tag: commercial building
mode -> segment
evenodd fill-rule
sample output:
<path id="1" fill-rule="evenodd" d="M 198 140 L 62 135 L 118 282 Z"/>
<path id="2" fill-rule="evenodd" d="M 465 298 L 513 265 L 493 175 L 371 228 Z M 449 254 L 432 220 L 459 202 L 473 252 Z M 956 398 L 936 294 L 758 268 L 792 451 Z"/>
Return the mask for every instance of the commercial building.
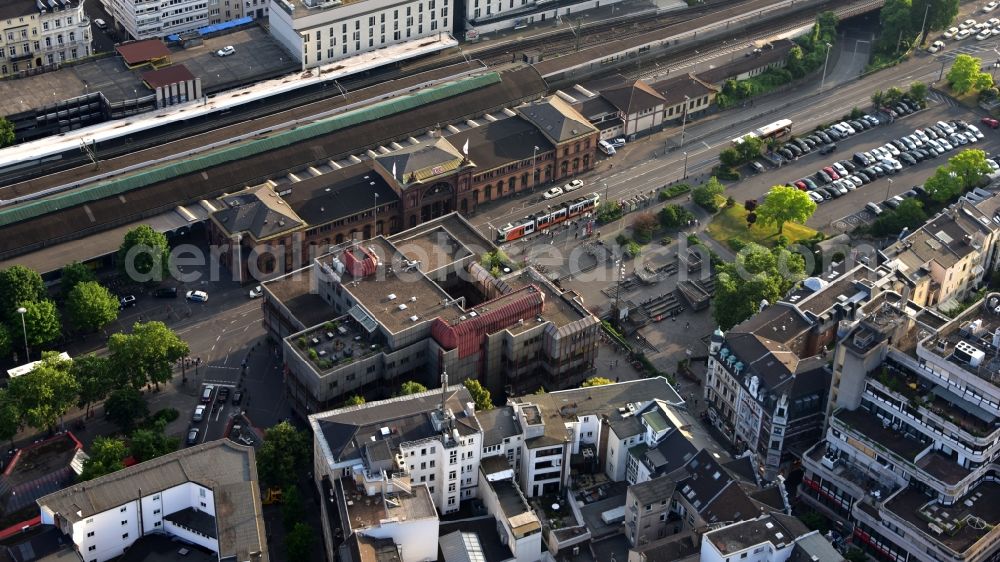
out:
<path id="1" fill-rule="evenodd" d="M 837 327 L 843 322 L 855 319 L 859 308 L 881 290 L 881 286 L 890 282 L 889 275 L 883 275 L 877 285 L 879 274 L 864 265 L 858 265 L 847 272 L 842 263 L 821 276 L 807 279 L 783 301 L 767 306 L 758 314 L 724 334 L 719 330 L 712 336 L 704 393 L 712 422 L 740 449 L 752 451 L 758 461 L 761 476 L 773 480 L 795 457 L 800 455 L 821 437 L 831 377 L 824 348 L 835 339 Z"/>
<path id="2" fill-rule="evenodd" d="M 283 341 L 287 391 L 294 407 L 305 415 L 328 409 L 353 394 L 384 396 L 404 380 L 417 380 L 431 387 L 442 370 L 453 374 L 455 381 L 476 378 L 496 396 L 578 384 L 592 372 L 597 349 L 599 323 L 574 292 L 562 291 L 531 267 L 495 278 L 478 263 L 484 253 L 493 250 L 492 244 L 455 212 L 390 237 L 379 236 L 363 242 L 347 242 L 313 261 L 313 265 L 264 284 L 264 323 L 272 337 Z"/>
<path id="3" fill-rule="evenodd" d="M 215 559 L 229 559 L 238 562 L 266 562 L 269 557 L 256 473 L 254 450 L 223 439 L 190 447 L 47 495 L 37 500 L 41 513 L 41 524 L 53 526 L 69 538 L 81 559 L 90 562 L 102 562 L 120 557 L 149 537 L 165 537 L 193 545 L 215 554 Z"/>
<path id="4" fill-rule="evenodd" d="M 111 18 L 108 24 L 127 33 L 129 37 L 136 40 L 163 37 L 167 35 L 193 30 L 214 23 L 210 18 L 210 11 L 217 18 L 221 19 L 220 0 L 172 0 L 164 3 L 141 0 L 101 0 L 102 5 Z"/>
<path id="5" fill-rule="evenodd" d="M 995 459 L 1000 453 L 1000 355 L 1000 294 L 992 293 L 959 316 L 950 320 L 894 292 L 885 292 L 866 307 L 864 315 L 847 327 L 834 355 L 829 417 L 825 440 L 812 447 L 802 459 L 805 473 L 798 496 L 810 505 L 842 523 L 853 535 L 854 543 L 883 558 L 929 562 L 935 560 L 983 561 L 997 558 L 1000 516 L 996 507 L 1000 498 Z"/>
<path id="6" fill-rule="evenodd" d="M 56 68 L 61 64 L 91 56 L 91 23 L 85 14 L 83 0 L 53 0 L 45 3 L 33 0 L 7 0 L 0 5 L 0 78 L 4 77 L 30 74 L 37 71 Z"/>
<path id="7" fill-rule="evenodd" d="M 701 562 L 728 562 L 734 560 L 746 560 L 756 562 L 842 562 L 844 559 L 818 531 L 811 531 L 797 518 L 779 513 L 771 513 L 761 517 L 734 523 L 706 533 L 702 538 L 700 558 Z"/>
<path id="8" fill-rule="evenodd" d="M 341 0 L 273 0 L 268 13 L 270 32 L 301 64 L 302 70 L 324 65 L 342 58 L 408 41 L 415 41 L 433 35 L 450 34 L 454 7 L 448 0 L 419 0 L 396 3 L 385 0 L 367 0 L 363 2 L 345 2 Z"/>
<path id="9" fill-rule="evenodd" d="M 465 19 L 464 25 L 466 40 L 474 40 L 482 34 L 508 29 L 519 29 L 535 23 L 552 22 L 559 22 L 561 18 L 577 19 L 582 12 L 604 6 L 615 4 L 621 0 L 571 0 L 555 4 L 533 0 L 463 0 Z"/>

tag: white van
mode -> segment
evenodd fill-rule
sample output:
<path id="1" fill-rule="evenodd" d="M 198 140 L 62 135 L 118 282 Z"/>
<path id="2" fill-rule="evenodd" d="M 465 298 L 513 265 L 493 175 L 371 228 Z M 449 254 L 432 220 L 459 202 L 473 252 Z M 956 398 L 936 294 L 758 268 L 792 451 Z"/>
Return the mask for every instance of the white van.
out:
<path id="1" fill-rule="evenodd" d="M 599 149 L 605 154 L 609 156 L 612 156 L 616 154 L 616 151 L 613 145 L 611 145 L 607 140 L 601 140 L 598 144 Z"/>

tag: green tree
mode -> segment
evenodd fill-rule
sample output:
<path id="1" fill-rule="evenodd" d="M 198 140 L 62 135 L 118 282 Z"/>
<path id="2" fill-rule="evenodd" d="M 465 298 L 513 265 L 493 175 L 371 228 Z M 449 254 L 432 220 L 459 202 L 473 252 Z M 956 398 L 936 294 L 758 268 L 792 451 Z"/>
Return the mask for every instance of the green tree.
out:
<path id="1" fill-rule="evenodd" d="M 876 236 L 896 236 L 905 228 L 915 228 L 927 221 L 927 215 L 921 202 L 913 198 L 907 198 L 895 209 L 886 211 L 875 220 L 871 228 L 872 234 Z"/>
<path id="2" fill-rule="evenodd" d="M 844 555 L 844 559 L 848 562 L 868 562 L 869 558 L 867 554 L 861 549 L 856 547 L 850 547 Z"/>
<path id="3" fill-rule="evenodd" d="M 257 453 L 257 462 L 259 478 L 265 485 L 283 487 L 294 484 L 295 476 L 299 467 L 308 465 L 310 452 L 308 437 L 302 432 L 298 430 L 287 421 L 284 421 L 266 430 L 264 441 Z"/>
<path id="4" fill-rule="evenodd" d="M 875 108 L 879 108 L 885 104 L 885 93 L 881 90 L 876 90 L 871 96 L 872 103 Z"/>
<path id="5" fill-rule="evenodd" d="M 984 89 L 992 86 L 992 77 L 988 74 L 981 71 L 981 60 L 966 54 L 960 54 L 956 56 L 952 65 L 946 76 L 948 83 L 955 92 L 959 94 L 964 94 L 974 89 Z"/>
<path id="6" fill-rule="evenodd" d="M 427 387 L 420 383 L 415 381 L 405 381 L 401 386 L 397 396 L 403 396 L 425 392 L 428 390 Z"/>
<path id="7" fill-rule="evenodd" d="M 893 86 L 886 90 L 884 95 L 886 103 L 890 105 L 893 105 L 901 101 L 904 96 L 904 92 L 900 88 Z"/>
<path id="8" fill-rule="evenodd" d="M 879 51 L 885 53 L 898 51 L 899 47 L 897 43 L 901 38 L 908 38 L 912 35 L 911 10 L 911 0 L 886 0 L 884 7 L 880 10 L 881 28 L 880 36 L 877 46 Z"/>
<path id="9" fill-rule="evenodd" d="M 105 402 L 105 414 L 110 421 L 120 427 L 124 433 L 129 434 L 135 427 L 138 421 L 148 416 L 148 406 L 141 392 L 133 387 L 119 387 L 112 391 Z"/>
<path id="10" fill-rule="evenodd" d="M 739 252 L 734 262 L 720 263 L 717 267 L 716 293 L 713 302 L 713 316 L 717 325 L 725 331 L 757 313 L 763 301 L 774 303 L 804 276 L 805 264 L 802 255 L 794 254 L 783 248 L 768 249 L 755 243 L 749 243 Z"/>
<path id="11" fill-rule="evenodd" d="M 9 356 L 13 349 L 14 342 L 11 333 L 5 325 L 0 324 L 0 357 L 9 357 Z"/>
<path id="12" fill-rule="evenodd" d="M 718 198 L 726 191 L 724 185 L 719 182 L 716 177 L 712 176 L 704 185 L 695 188 L 692 192 L 692 199 L 697 204 L 710 212 L 716 212 L 719 208 Z"/>
<path id="13" fill-rule="evenodd" d="M 489 270 L 499 269 L 503 267 L 507 266 L 512 262 L 504 251 L 500 249 L 496 249 L 496 250 L 484 253 L 480 260 L 482 266 Z"/>
<path id="14" fill-rule="evenodd" d="M 24 302 L 32 302 L 41 300 L 47 297 L 43 281 L 40 275 L 32 269 L 19 265 L 15 265 L 0 271 L 0 318 L 4 319 L 10 327 L 20 323 L 20 318 L 16 310 Z"/>
<path id="15" fill-rule="evenodd" d="M 18 409 L 27 425 L 40 430 L 52 430 L 60 417 L 76 402 L 80 387 L 70 373 L 71 361 L 61 359 L 56 352 L 45 352 L 42 356 L 42 360 L 28 373 L 10 380 L 7 388 L 9 396 L 16 401 Z"/>
<path id="16" fill-rule="evenodd" d="M 89 452 L 89 459 L 84 462 L 83 469 L 78 481 L 83 482 L 124 469 L 123 461 L 127 454 L 127 449 L 124 439 L 99 436 L 94 441 Z"/>
<path id="17" fill-rule="evenodd" d="M 96 282 L 88 281 L 79 283 L 70 291 L 66 304 L 66 308 L 70 321 L 77 329 L 89 332 L 99 330 L 117 319 L 120 308 L 119 300 L 104 287 Z"/>
<path id="18" fill-rule="evenodd" d="M 359 395 L 352 395 L 345 400 L 343 404 L 344 407 L 353 406 L 358 406 L 362 405 L 366 403 L 365 398 Z"/>
<path id="19" fill-rule="evenodd" d="M 114 366 L 123 378 L 123 383 L 130 384 L 137 389 L 146 384 L 154 384 L 158 388 L 160 383 L 165 383 L 172 377 L 174 364 L 179 359 L 189 354 L 189 346 L 163 323 L 157 320 L 144 323 L 134 323 L 132 333 L 117 333 L 112 335 L 108 342 L 108 346 Z"/>
<path id="20" fill-rule="evenodd" d="M 474 379 L 466 379 L 463 383 L 466 388 L 469 392 L 475 404 L 476 410 L 488 410 L 493 408 L 493 405 L 490 391 L 484 388 L 478 380 Z"/>
<path id="21" fill-rule="evenodd" d="M 925 106 L 928 94 L 928 86 L 924 83 L 919 81 L 915 81 L 910 84 L 907 95 L 911 100 L 917 103 L 921 106 Z"/>
<path id="22" fill-rule="evenodd" d="M 636 241 L 629 240 L 624 246 L 624 251 L 628 256 L 635 257 L 641 254 L 641 247 Z"/>
<path id="23" fill-rule="evenodd" d="M 5 117 L 0 117 L 0 148 L 6 147 L 14 144 L 16 139 L 15 132 L 15 128 L 12 122 Z"/>
<path id="24" fill-rule="evenodd" d="M 117 255 L 117 262 L 120 269 L 132 280 L 143 282 L 159 282 L 167 276 L 169 265 L 169 245 L 165 235 L 157 232 L 148 225 L 140 225 L 126 233 Z"/>
<path id="25" fill-rule="evenodd" d="M 667 205 L 659 212 L 658 216 L 661 226 L 668 229 L 680 228 L 686 226 L 690 221 L 694 219 L 694 215 L 684 207 L 674 204 Z"/>
<path id="26" fill-rule="evenodd" d="M 959 0 L 912 0 L 911 15 L 911 30 L 920 31 L 923 24 L 925 10 L 927 15 L 924 35 L 921 39 L 921 43 L 925 41 L 927 33 L 933 30 L 943 30 L 950 26 L 957 16 L 959 9 Z M 929 10 L 926 8 L 930 5 Z"/>
<path id="27" fill-rule="evenodd" d="M 13 439 L 21 428 L 22 420 L 23 417 L 16 399 L 10 395 L 8 389 L 0 389 L 0 440 L 6 440 L 10 442 L 11 449 L 13 449 Z"/>
<path id="28" fill-rule="evenodd" d="M 42 346 L 54 341 L 60 337 L 61 329 L 58 311 L 53 301 L 47 299 L 37 301 L 21 302 L 18 307 L 22 307 L 27 311 L 24 315 L 24 328 L 26 332 L 29 345 L 33 347 Z"/>
<path id="29" fill-rule="evenodd" d="M 60 280 L 60 290 L 63 298 L 67 298 L 71 290 L 79 283 L 86 282 L 97 281 L 96 277 L 90 268 L 78 262 L 74 261 L 64 266 L 61 271 Z"/>
<path id="30" fill-rule="evenodd" d="M 166 420 L 160 419 L 155 422 L 152 427 L 134 430 L 130 437 L 129 450 L 131 455 L 138 462 L 142 462 L 156 458 L 177 450 L 180 444 L 178 437 L 169 437 L 165 435 Z"/>
<path id="31" fill-rule="evenodd" d="M 739 167 L 742 163 L 740 154 L 734 147 L 728 147 L 720 151 L 719 157 L 720 163 L 724 166 L 731 168 Z"/>
<path id="32" fill-rule="evenodd" d="M 937 202 L 942 203 L 950 200 L 962 193 L 964 187 L 960 178 L 947 165 L 938 167 L 932 175 L 925 181 L 924 186 L 927 191 L 930 198 Z"/>
<path id="33" fill-rule="evenodd" d="M 984 176 L 992 170 L 986 163 L 986 155 L 984 151 L 976 149 L 965 149 L 948 159 L 948 164 L 950 171 L 954 173 L 962 183 L 963 189 L 969 189 L 979 184 Z"/>
<path id="34" fill-rule="evenodd" d="M 309 526 L 301 522 L 297 522 L 288 532 L 285 539 L 285 549 L 289 562 L 309 562 L 312 556 L 313 544 L 315 542 L 313 530 Z"/>
<path id="35" fill-rule="evenodd" d="M 114 387 L 115 381 L 111 371 L 111 362 L 107 357 L 90 354 L 75 358 L 69 371 L 77 382 L 79 389 L 77 406 L 85 409 L 85 416 L 89 417 L 91 413 L 91 408 L 93 404 L 106 398 Z"/>
<path id="36" fill-rule="evenodd" d="M 282 503 L 281 508 L 283 523 L 285 529 L 292 529 L 296 522 L 301 521 L 303 513 L 303 504 L 301 495 L 297 486 L 293 485 L 288 485 L 282 489 L 282 495 L 281 499 Z"/>
<path id="37" fill-rule="evenodd" d="M 615 221 L 622 217 L 623 211 L 618 202 L 612 201 L 603 201 L 598 207 L 596 213 L 597 220 L 602 224 L 606 224 Z"/>
<path id="38" fill-rule="evenodd" d="M 799 516 L 800 521 L 810 529 L 820 531 L 821 535 L 827 533 L 830 529 L 830 523 L 828 519 L 815 511 L 808 511 Z"/>
<path id="39" fill-rule="evenodd" d="M 613 381 L 608 378 L 596 376 L 592 376 L 594 377 L 590 377 L 581 383 L 581 387 L 587 387 L 600 386 L 604 385 L 613 384 Z"/>
<path id="40" fill-rule="evenodd" d="M 647 212 L 636 214 L 632 221 L 632 229 L 635 239 L 642 243 L 647 243 L 651 240 L 653 232 L 659 227 L 659 222 L 653 213 Z"/>
<path id="41" fill-rule="evenodd" d="M 757 136 L 748 134 L 743 137 L 741 142 L 734 147 L 740 156 L 741 163 L 746 163 L 751 161 L 760 156 L 763 145 L 763 141 Z"/>
<path id="42" fill-rule="evenodd" d="M 782 186 L 773 186 L 756 209 L 758 223 L 776 225 L 780 235 L 783 230 L 783 225 L 787 222 L 792 222 L 803 224 L 809 219 L 816 210 L 817 204 L 806 193 L 794 187 Z"/>
<path id="43" fill-rule="evenodd" d="M 802 48 L 796 44 L 790 49 L 786 58 L 786 68 L 791 73 L 794 78 L 801 78 L 805 75 L 806 71 L 804 63 L 804 54 Z"/>

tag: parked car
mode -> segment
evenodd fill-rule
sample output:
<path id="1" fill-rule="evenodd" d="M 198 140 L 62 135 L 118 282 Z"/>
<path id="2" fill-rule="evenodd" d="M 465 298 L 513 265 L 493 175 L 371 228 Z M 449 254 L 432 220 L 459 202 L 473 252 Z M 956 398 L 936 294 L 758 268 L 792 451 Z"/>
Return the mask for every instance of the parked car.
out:
<path id="1" fill-rule="evenodd" d="M 942 34 L 945 39 L 953 39 L 957 35 L 960 30 L 956 27 L 951 27 Z"/>
<path id="2" fill-rule="evenodd" d="M 186 298 L 191 301 L 198 302 L 207 302 L 209 296 L 203 291 L 199 291 L 196 290 L 192 291 L 188 291 L 186 294 Z"/>
<path id="3" fill-rule="evenodd" d="M 563 192 L 567 193 L 572 191 L 578 189 L 583 186 L 583 181 L 578 179 L 574 179 L 562 187 Z"/>
<path id="4" fill-rule="evenodd" d="M 766 168 L 760 162 L 756 161 L 752 161 L 750 164 L 751 168 L 757 173 L 762 173 L 766 171 Z"/>
<path id="5" fill-rule="evenodd" d="M 994 0 L 989 2 L 982 7 L 982 12 L 987 13 L 992 11 L 997 8 L 1000 2 Z"/>
<path id="6" fill-rule="evenodd" d="M 984 117 L 981 119 L 981 123 L 993 129 L 1000 128 L 1000 121 L 991 117 Z"/>
<path id="7" fill-rule="evenodd" d="M 229 400 L 230 388 L 222 385 L 219 389 L 217 396 L 217 401 L 224 403 Z"/>
<path id="8" fill-rule="evenodd" d="M 228 45 L 216 51 L 216 55 L 220 57 L 225 57 L 233 55 L 236 51 L 234 46 Z"/>
<path id="9" fill-rule="evenodd" d="M 133 295 L 125 295 L 120 300 L 120 308 L 122 309 L 131 307 L 136 305 L 136 297 Z"/>
<path id="10" fill-rule="evenodd" d="M 200 431 L 199 428 L 191 428 L 188 433 L 186 440 L 186 444 L 189 446 L 197 444 Z"/>
<path id="11" fill-rule="evenodd" d="M 207 403 L 211 402 L 213 394 L 215 389 L 214 385 L 206 385 L 203 389 L 200 400 L 203 403 Z"/>
<path id="12" fill-rule="evenodd" d="M 178 294 L 178 291 L 176 287 L 162 287 L 156 289 L 152 295 L 156 298 L 176 298 Z"/>
<path id="13" fill-rule="evenodd" d="M 543 199 L 546 200 L 552 199 L 556 197 L 560 196 L 564 194 L 562 188 L 558 187 L 553 187 L 543 193 Z"/>
<path id="14" fill-rule="evenodd" d="M 203 421 L 205 413 L 207 407 L 204 405 L 197 405 L 192 416 L 192 421 L 199 422 Z"/>
<path id="15" fill-rule="evenodd" d="M 822 131 L 818 131 L 814 134 L 818 137 L 825 143 L 830 144 L 828 143 L 832 143 L 833 139 L 826 133 Z"/>
<path id="16" fill-rule="evenodd" d="M 979 129 L 979 128 L 973 125 L 966 125 L 966 132 L 970 132 L 975 135 L 977 140 L 985 138 L 983 134 Z"/>
<path id="17" fill-rule="evenodd" d="M 835 151 L 837 147 L 836 148 L 836 144 L 826 144 L 820 149 L 819 153 L 823 155 L 829 154 Z"/>
<path id="18" fill-rule="evenodd" d="M 262 287 L 259 285 L 249 291 L 249 298 L 253 299 L 258 298 L 263 295 L 262 294 Z"/>
<path id="19" fill-rule="evenodd" d="M 823 168 L 823 172 L 824 172 L 833 180 L 837 180 L 840 176 L 834 168 L 829 166 Z"/>
<path id="20" fill-rule="evenodd" d="M 877 216 L 882 214 L 884 212 L 882 208 L 877 204 L 873 202 L 869 202 L 865 205 L 865 209 L 871 212 Z"/>
<path id="21" fill-rule="evenodd" d="M 93 20 L 96 27 L 103 30 L 107 28 L 107 24 L 104 20 L 99 18 L 96 18 Z"/>
<path id="22" fill-rule="evenodd" d="M 942 40 L 937 40 L 932 43 L 928 50 L 931 53 L 937 53 L 945 48 L 945 44 Z"/>
<path id="23" fill-rule="evenodd" d="M 817 203 L 821 203 L 825 201 L 824 197 L 818 193 L 814 191 L 809 191 L 808 195 L 813 201 Z"/>
<path id="24" fill-rule="evenodd" d="M 965 20 L 958 26 L 960 30 L 965 30 L 974 27 L 977 23 L 975 19 L 970 19 Z"/>

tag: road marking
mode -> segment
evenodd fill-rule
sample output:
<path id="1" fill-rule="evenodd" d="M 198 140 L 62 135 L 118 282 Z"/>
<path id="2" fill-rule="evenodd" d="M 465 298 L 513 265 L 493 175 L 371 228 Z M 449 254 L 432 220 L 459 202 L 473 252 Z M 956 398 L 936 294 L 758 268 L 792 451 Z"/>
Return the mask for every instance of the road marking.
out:
<path id="1" fill-rule="evenodd" d="M 216 345 L 213 345 L 210 350 L 210 352 L 214 352 L 215 348 L 216 350 Z"/>
<path id="2" fill-rule="evenodd" d="M 703 140 L 704 141 L 701 141 L 705 146 L 707 149 L 711 149 L 712 147 L 708 143 Z"/>

